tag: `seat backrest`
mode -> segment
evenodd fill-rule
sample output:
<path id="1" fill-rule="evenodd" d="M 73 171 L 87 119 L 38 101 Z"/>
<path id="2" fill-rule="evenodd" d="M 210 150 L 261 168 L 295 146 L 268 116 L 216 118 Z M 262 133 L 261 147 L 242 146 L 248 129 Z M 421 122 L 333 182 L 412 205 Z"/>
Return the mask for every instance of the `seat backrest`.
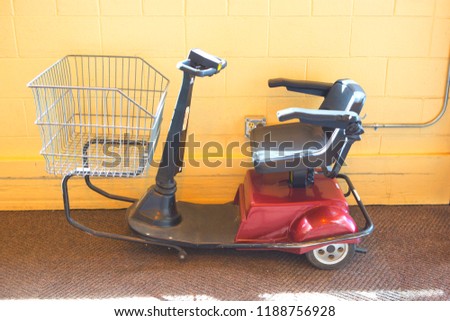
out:
<path id="1" fill-rule="evenodd" d="M 343 79 L 335 82 L 326 96 L 319 109 L 329 110 L 352 111 L 359 114 L 363 106 L 366 96 L 364 90 L 357 83 L 352 80 L 348 79 Z"/>
<path id="2" fill-rule="evenodd" d="M 359 84 L 350 79 L 342 79 L 335 82 L 325 98 L 319 109 L 329 110 L 352 111 L 359 114 L 365 102 L 366 94 Z M 344 129 L 339 129 L 331 147 L 326 152 L 326 166 L 336 163 L 333 167 L 333 176 L 338 174 L 341 167 L 353 142 L 345 144 L 346 140 Z M 331 139 L 332 133 L 336 130 L 332 128 L 322 128 L 328 139 Z M 325 171 L 328 169 L 323 166 L 323 170 Z"/>

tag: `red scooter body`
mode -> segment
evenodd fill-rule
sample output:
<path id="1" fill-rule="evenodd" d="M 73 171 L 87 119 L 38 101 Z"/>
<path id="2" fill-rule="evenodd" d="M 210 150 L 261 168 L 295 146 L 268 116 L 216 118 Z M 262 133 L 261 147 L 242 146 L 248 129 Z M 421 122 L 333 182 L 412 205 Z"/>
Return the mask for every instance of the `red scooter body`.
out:
<path id="1" fill-rule="evenodd" d="M 327 178 L 321 175 L 316 175 L 314 184 L 306 188 L 291 188 L 288 179 L 288 173 L 260 174 L 250 169 L 245 176 L 244 184 L 240 184 L 235 200 L 240 205 L 241 223 L 235 238 L 235 243 L 294 243 L 325 238 L 333 236 L 357 232 L 357 226 L 354 220 L 350 215 L 348 204 L 336 180 Z M 281 249 L 284 251 L 302 254 L 315 248 L 313 247 L 293 249 Z M 357 243 L 359 240 L 352 240 L 347 243 Z"/>

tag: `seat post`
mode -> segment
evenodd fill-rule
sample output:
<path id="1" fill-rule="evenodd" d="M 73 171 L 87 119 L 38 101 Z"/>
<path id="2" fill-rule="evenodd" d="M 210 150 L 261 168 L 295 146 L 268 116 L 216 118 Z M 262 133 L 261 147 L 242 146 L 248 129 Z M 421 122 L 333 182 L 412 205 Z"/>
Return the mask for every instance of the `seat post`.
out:
<path id="1" fill-rule="evenodd" d="M 305 188 L 314 184 L 314 169 L 312 168 L 308 168 L 304 170 L 290 171 L 289 174 L 289 183 L 292 187 L 297 188 Z"/>

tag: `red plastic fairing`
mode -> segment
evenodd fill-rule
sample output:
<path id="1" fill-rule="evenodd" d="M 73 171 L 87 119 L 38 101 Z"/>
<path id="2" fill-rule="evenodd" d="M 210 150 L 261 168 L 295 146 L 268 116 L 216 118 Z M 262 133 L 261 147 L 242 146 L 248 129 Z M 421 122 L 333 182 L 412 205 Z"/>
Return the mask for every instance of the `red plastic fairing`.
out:
<path id="1" fill-rule="evenodd" d="M 347 209 L 340 207 L 324 206 L 322 207 L 317 207 L 309 211 L 303 215 L 293 223 L 290 229 L 290 237 L 293 242 L 301 242 L 311 240 L 315 240 L 327 237 L 352 233 L 357 232 L 357 227 L 355 222 L 349 214 Z M 292 251 L 296 253 L 304 253 L 314 248 L 308 248 L 301 251 Z"/>
<path id="2" fill-rule="evenodd" d="M 293 243 L 356 232 L 357 228 L 355 222 L 349 214 L 348 205 L 342 192 L 336 180 L 327 178 L 321 175 L 317 175 L 313 186 L 305 188 L 293 188 L 288 184 L 288 173 L 267 174 L 263 175 L 257 173 L 253 170 L 248 170 L 244 183 L 238 189 L 241 215 L 241 224 L 235 239 L 235 243 L 273 243 L 277 242 Z M 295 249 L 286 251 L 297 253 L 303 253 L 310 249 L 304 250 Z"/>

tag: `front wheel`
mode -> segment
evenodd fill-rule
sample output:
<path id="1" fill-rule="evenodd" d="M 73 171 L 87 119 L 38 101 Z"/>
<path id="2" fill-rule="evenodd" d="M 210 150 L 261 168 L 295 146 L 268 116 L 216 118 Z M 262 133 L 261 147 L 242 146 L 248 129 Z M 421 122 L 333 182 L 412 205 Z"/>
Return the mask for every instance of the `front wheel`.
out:
<path id="1" fill-rule="evenodd" d="M 355 253 L 356 245 L 354 244 L 340 243 L 342 244 L 330 244 L 314 250 L 307 252 L 306 255 L 307 258 L 310 263 L 317 268 L 321 269 L 328 270 L 338 269 L 346 265 L 353 257 Z"/>

